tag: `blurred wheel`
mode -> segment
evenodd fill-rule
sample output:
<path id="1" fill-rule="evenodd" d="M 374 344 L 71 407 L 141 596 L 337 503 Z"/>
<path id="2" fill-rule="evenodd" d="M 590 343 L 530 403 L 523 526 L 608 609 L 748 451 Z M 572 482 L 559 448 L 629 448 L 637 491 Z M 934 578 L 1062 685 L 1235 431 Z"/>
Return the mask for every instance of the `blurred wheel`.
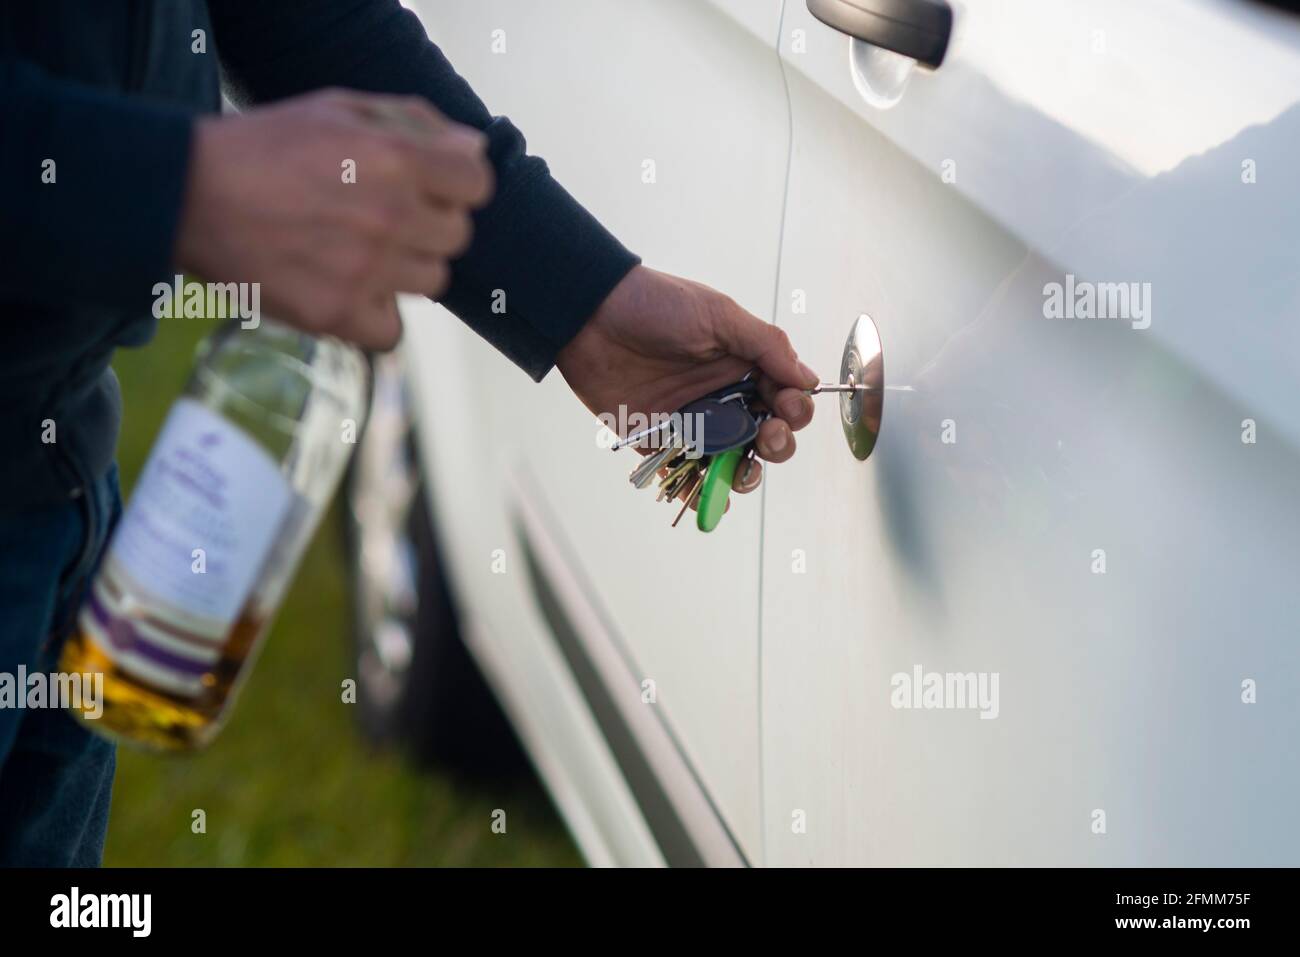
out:
<path id="1" fill-rule="evenodd" d="M 359 717 L 363 732 L 375 743 L 401 745 L 423 762 L 445 764 L 467 772 L 493 774 L 512 773 L 527 765 L 523 753 L 500 707 L 461 640 L 452 598 L 444 574 L 418 463 L 409 404 L 399 362 L 392 354 L 375 357 L 371 411 L 348 475 L 345 517 L 354 613 L 353 631 Z"/>

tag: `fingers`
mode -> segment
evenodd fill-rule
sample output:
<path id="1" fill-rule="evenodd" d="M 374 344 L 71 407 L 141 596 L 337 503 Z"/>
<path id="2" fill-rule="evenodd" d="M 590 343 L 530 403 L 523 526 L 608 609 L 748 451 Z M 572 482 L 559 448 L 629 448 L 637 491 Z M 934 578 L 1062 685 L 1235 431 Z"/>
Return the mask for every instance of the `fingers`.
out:
<path id="1" fill-rule="evenodd" d="M 757 387 L 759 396 L 768 409 L 789 424 L 792 430 L 797 431 L 807 426 L 812 421 L 815 405 L 812 397 L 799 388 L 780 388 L 774 380 L 767 376 L 760 376 Z"/>
<path id="2" fill-rule="evenodd" d="M 795 451 L 795 439 L 789 424 L 781 418 L 772 418 L 761 424 L 755 443 L 758 455 L 769 462 L 778 463 L 786 461 L 792 457 Z"/>
<path id="3" fill-rule="evenodd" d="M 408 132 L 415 135 L 428 135 L 446 129 L 451 122 L 439 111 L 421 97 L 372 94 L 343 89 L 324 91 L 322 97 L 336 103 L 372 123 Z"/>
<path id="4" fill-rule="evenodd" d="M 361 94 L 345 91 L 329 91 L 327 98 L 365 120 L 367 127 L 383 130 L 382 138 L 393 156 L 382 164 L 388 167 L 382 171 L 399 180 L 410 177 L 429 201 L 479 208 L 489 200 L 494 188 L 494 173 L 487 156 L 487 137 L 479 130 L 447 119 L 423 98 Z"/>
<path id="5" fill-rule="evenodd" d="M 736 307 L 729 309 L 721 325 L 720 337 L 728 351 L 757 365 L 762 373 L 758 383 L 759 398 L 776 416 L 762 423 L 755 441 L 757 455 L 770 462 L 779 463 L 789 460 L 794 454 L 796 445 L 793 432 L 810 424 L 814 411 L 813 399 L 802 390 L 814 387 L 819 380 L 815 372 L 800 361 L 785 332 Z M 761 483 L 761 466 L 755 461 L 747 470 L 744 463 L 738 470 L 732 488 L 741 493 L 750 492 Z"/>
<path id="6" fill-rule="evenodd" d="M 408 122 L 417 131 L 428 133 L 441 131 L 455 124 L 437 109 L 426 98 L 419 96 L 394 97 L 397 114 Z"/>
<path id="7" fill-rule="evenodd" d="M 353 322 L 349 323 L 345 336 L 363 349 L 378 351 L 387 351 L 395 347 L 401 338 L 401 321 L 395 297 L 389 294 L 372 298 L 360 311 Z"/>
<path id="8" fill-rule="evenodd" d="M 426 196 L 432 200 L 479 208 L 491 198 L 494 188 L 494 173 L 486 157 L 487 138 L 476 129 L 454 124 L 429 140 L 413 140 L 408 147 L 413 153 L 412 171 Z"/>
<path id="9" fill-rule="evenodd" d="M 762 465 L 756 460 L 744 458 L 738 466 L 732 484 L 733 491 L 742 494 L 746 494 L 758 488 L 762 480 Z"/>
<path id="10" fill-rule="evenodd" d="M 381 273 L 377 276 L 379 288 L 424 295 L 436 298 L 446 291 L 450 277 L 450 268 L 445 259 L 440 257 L 407 253 L 389 257 L 385 262 Z"/>
<path id="11" fill-rule="evenodd" d="M 473 224 L 470 216 L 462 207 L 437 207 L 430 216 L 426 210 L 423 224 L 417 224 L 417 243 L 424 251 L 447 258 L 457 258 L 469 248 L 473 233 Z"/>
<path id="12" fill-rule="evenodd" d="M 444 205 L 417 205 L 396 216 L 394 244 L 411 254 L 441 257 L 447 259 L 453 259 L 464 253 L 470 244 L 473 232 L 473 224 L 469 213 L 463 208 Z"/>
<path id="13" fill-rule="evenodd" d="M 369 129 L 381 128 L 376 149 L 365 168 L 375 179 L 374 199 L 363 193 L 358 196 L 358 214 L 374 241 L 373 267 L 361 282 L 380 292 L 411 292 L 438 298 L 449 285 L 449 261 L 463 254 L 471 242 L 473 225 L 469 210 L 484 205 L 493 193 L 493 171 L 486 155 L 487 139 L 480 131 L 449 121 L 420 97 L 380 97 L 341 93 L 339 102 L 365 119 Z M 384 335 L 392 334 L 392 320 L 385 318 Z"/>
<path id="14" fill-rule="evenodd" d="M 717 332 L 720 342 L 729 353 L 741 357 L 758 366 L 760 370 L 782 387 L 813 388 L 819 380 L 816 373 L 798 359 L 794 349 L 784 331 L 757 318 L 731 302 L 719 322 Z"/>

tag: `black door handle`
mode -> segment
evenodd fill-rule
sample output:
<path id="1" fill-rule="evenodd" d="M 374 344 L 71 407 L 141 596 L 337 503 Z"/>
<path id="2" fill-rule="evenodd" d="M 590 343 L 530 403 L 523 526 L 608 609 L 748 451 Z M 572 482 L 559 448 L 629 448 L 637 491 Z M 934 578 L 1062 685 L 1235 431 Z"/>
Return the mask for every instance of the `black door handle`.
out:
<path id="1" fill-rule="evenodd" d="M 952 10 L 947 0 L 807 0 L 807 7 L 814 17 L 837 30 L 864 42 L 902 54 L 933 67 L 938 67 L 943 59 L 948 45 L 953 19 Z"/>

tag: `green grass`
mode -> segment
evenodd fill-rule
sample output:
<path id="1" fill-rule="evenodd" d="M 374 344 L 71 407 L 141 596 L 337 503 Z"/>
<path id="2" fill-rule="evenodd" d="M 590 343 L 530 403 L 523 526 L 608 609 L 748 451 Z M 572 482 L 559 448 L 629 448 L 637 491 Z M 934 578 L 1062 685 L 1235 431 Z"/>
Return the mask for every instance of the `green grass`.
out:
<path id="1" fill-rule="evenodd" d="M 539 784 L 535 780 L 497 786 L 470 784 L 446 773 L 417 770 L 397 754 L 371 750 L 356 732 L 351 705 L 341 702 L 341 681 L 352 676 L 346 629 L 349 617 L 345 571 L 337 513 L 324 520 L 229 722 L 210 749 L 181 757 L 120 750 L 105 859 L 108 866 L 338 866 L 371 865 L 541 866 L 582 864 L 577 852 Z M 125 416 L 119 449 L 124 495 L 132 486 L 171 402 L 182 390 L 197 340 L 214 326 L 209 320 L 163 319 L 158 337 L 144 349 L 120 351 L 115 364 L 125 396 Z M 493 810 L 506 810 L 506 834 L 492 833 Z M 206 812 L 206 834 L 191 833 L 194 810 Z"/>

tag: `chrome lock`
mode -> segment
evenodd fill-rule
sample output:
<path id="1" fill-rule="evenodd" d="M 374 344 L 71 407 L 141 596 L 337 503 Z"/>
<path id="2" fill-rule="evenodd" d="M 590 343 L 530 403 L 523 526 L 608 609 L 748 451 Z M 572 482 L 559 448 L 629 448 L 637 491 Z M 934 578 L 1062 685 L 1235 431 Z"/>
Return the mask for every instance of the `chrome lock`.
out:
<path id="1" fill-rule="evenodd" d="M 880 431 L 883 407 L 884 381 L 882 345 L 877 328 L 869 316 L 863 313 L 856 320 L 844 348 L 839 383 L 822 383 L 807 392 L 811 395 L 826 393 L 839 393 L 842 426 L 852 454 L 859 460 L 864 460 L 871 454 Z"/>
<path id="2" fill-rule="evenodd" d="M 844 347 L 839 380 L 853 388 L 840 394 L 840 410 L 843 429 L 852 454 L 859 460 L 865 460 L 873 450 L 880 432 L 883 407 L 884 385 L 883 348 L 876 325 L 865 312 L 856 319 Z"/>

